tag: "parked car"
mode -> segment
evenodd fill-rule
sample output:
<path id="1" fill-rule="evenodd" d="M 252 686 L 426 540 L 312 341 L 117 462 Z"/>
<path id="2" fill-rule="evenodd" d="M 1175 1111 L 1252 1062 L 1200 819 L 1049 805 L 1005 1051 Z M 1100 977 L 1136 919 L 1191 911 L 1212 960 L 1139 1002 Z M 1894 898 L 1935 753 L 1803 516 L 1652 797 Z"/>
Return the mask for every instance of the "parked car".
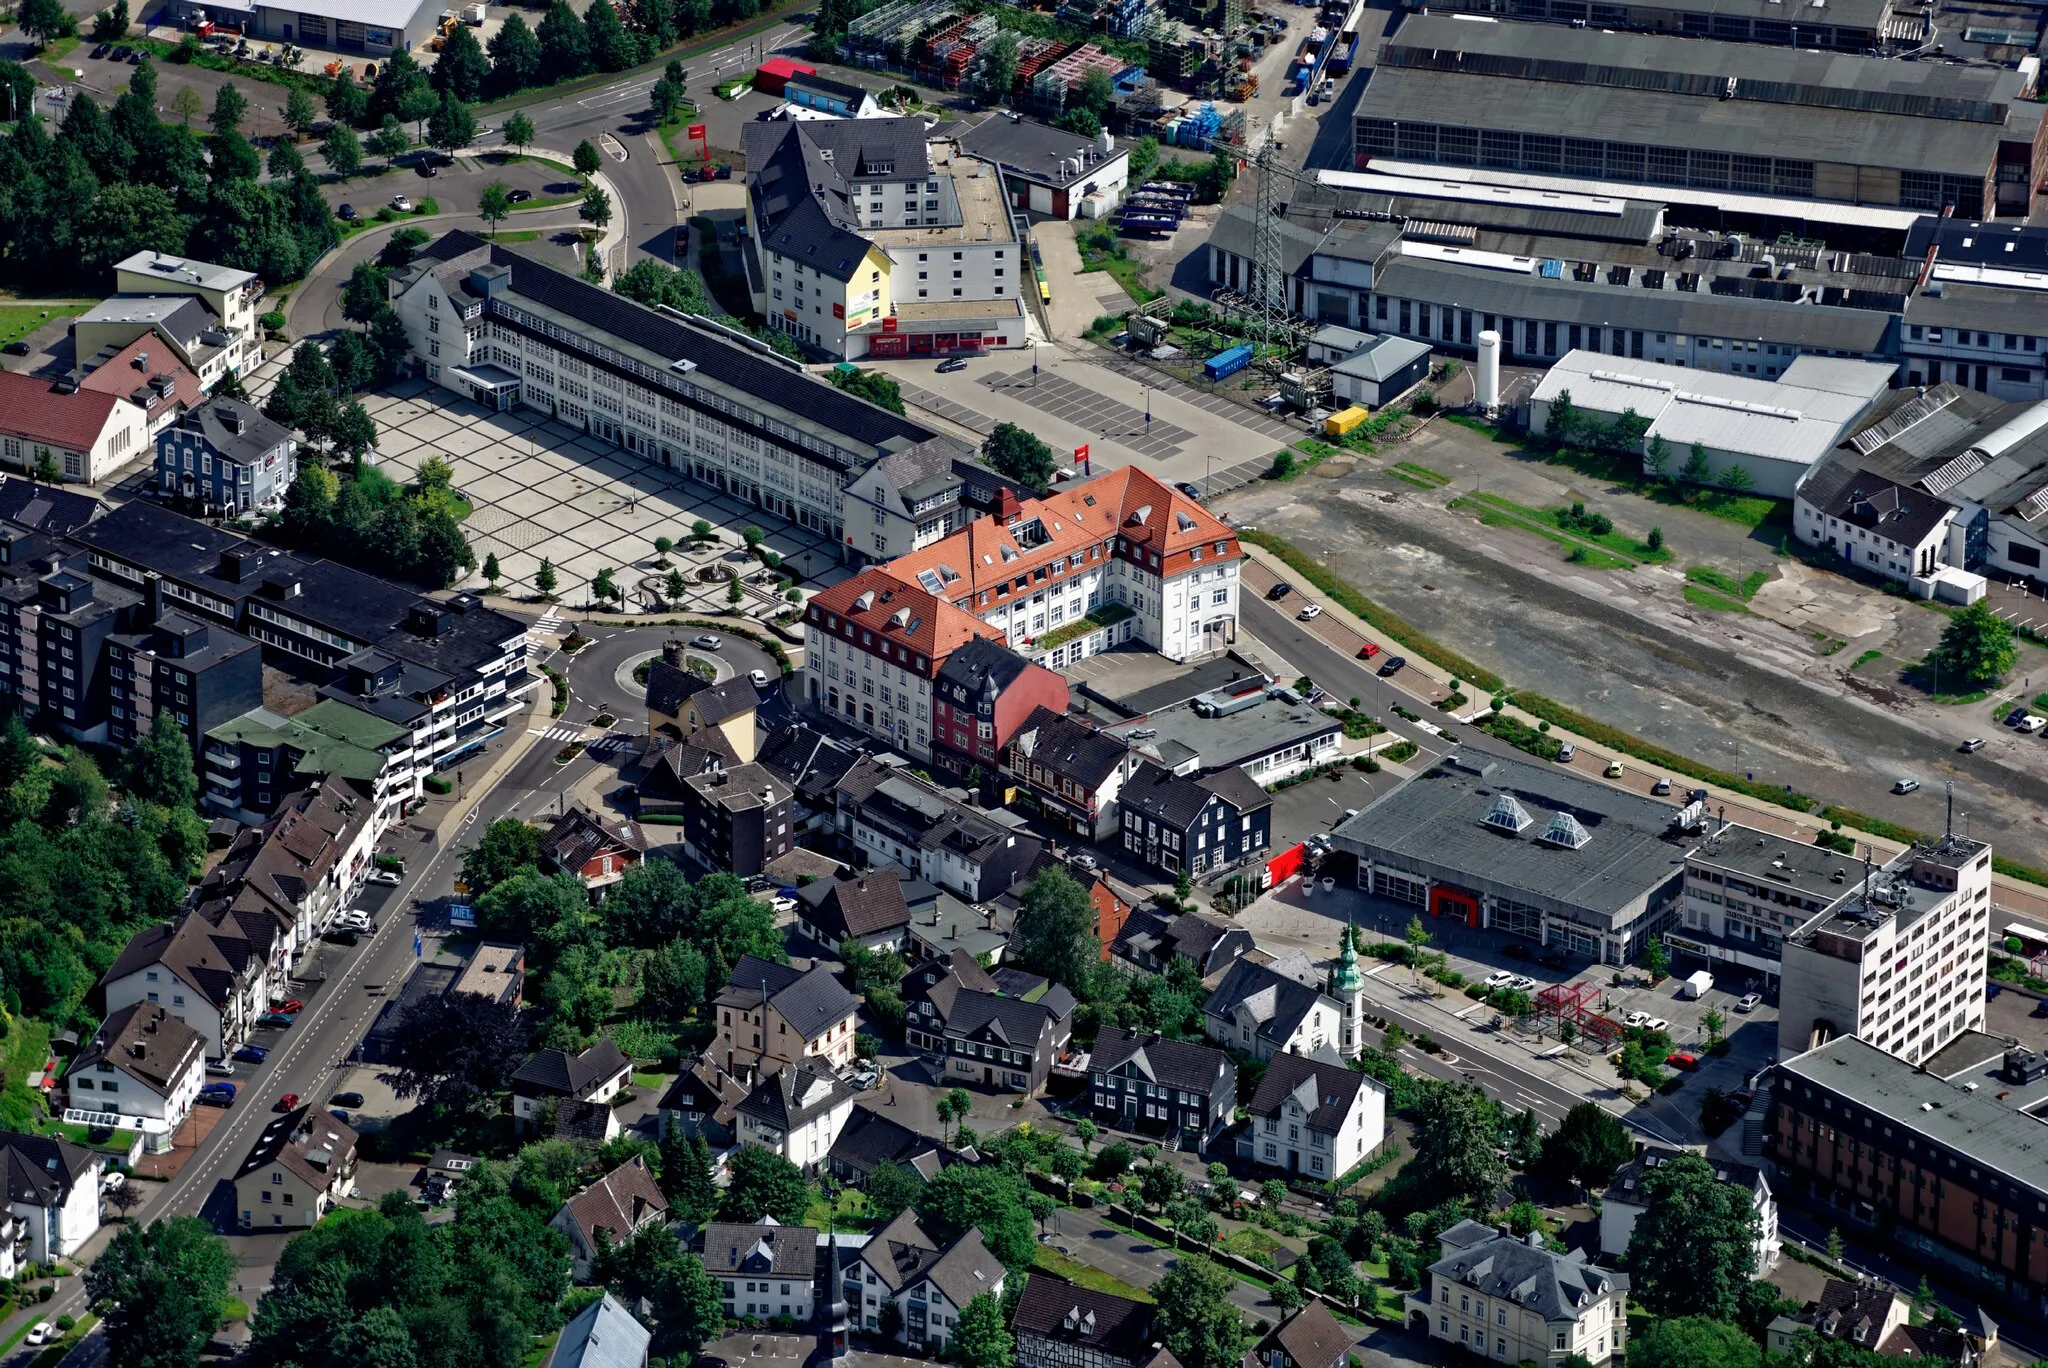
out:
<path id="1" fill-rule="evenodd" d="M 1649 1013 L 1644 1011 L 1631 1011 L 1623 1019 L 1623 1025 L 1627 1028 L 1639 1028 L 1644 1026 L 1651 1018 Z"/>
<path id="2" fill-rule="evenodd" d="M 397 886 L 401 881 L 401 876 L 394 871 L 380 869 L 372 872 L 367 879 L 368 883 L 387 886 Z"/>
<path id="3" fill-rule="evenodd" d="M 1491 989 L 1503 987 L 1518 976 L 1509 971 L 1503 970 L 1498 970 L 1487 976 L 1483 982 L 1484 987 Z"/>
<path id="4" fill-rule="evenodd" d="M 1647 1016 L 1640 1024 L 1642 1029 L 1650 1031 L 1666 1031 L 1669 1026 L 1668 1020 L 1653 1016 Z"/>
<path id="5" fill-rule="evenodd" d="M 232 1059 L 207 1059 L 205 1066 L 205 1074 L 224 1077 L 232 1077 L 236 1071 Z"/>
<path id="6" fill-rule="evenodd" d="M 696 635 L 689 643 L 694 647 L 705 650 L 720 650 L 723 644 L 721 637 L 709 633 Z"/>
<path id="7" fill-rule="evenodd" d="M 1921 785 L 1919 780 L 1905 777 L 1901 777 L 1894 782 L 1891 792 L 1896 795 L 1908 794 L 1919 789 Z"/>
<path id="8" fill-rule="evenodd" d="M 532 198 L 532 191 L 523 188 L 511 190 L 507 197 L 508 203 L 516 204 L 525 202 Z"/>
<path id="9" fill-rule="evenodd" d="M 394 196 L 390 202 L 390 207 L 401 213 L 413 213 L 414 205 L 408 196 L 401 194 Z"/>
<path id="10" fill-rule="evenodd" d="M 1610 760 L 1604 769 L 1603 773 L 1606 778 L 1621 778 L 1624 774 L 1624 765 L 1618 760 Z"/>
<path id="11" fill-rule="evenodd" d="M 1370 660 L 1381 652 L 1381 646 L 1375 642 L 1367 641 L 1359 649 L 1356 658 Z"/>
<path id="12" fill-rule="evenodd" d="M 2017 726 L 2029 716 L 2028 707 L 2020 706 L 2011 710 L 2004 719 L 2005 726 Z"/>
<path id="13" fill-rule="evenodd" d="M 294 998 L 272 1002 L 271 1011 L 286 1013 L 297 1013 L 304 1010 L 305 1003 L 301 1000 Z"/>
<path id="14" fill-rule="evenodd" d="M 294 1024 L 295 1018 L 292 1014 L 280 1012 L 265 1012 L 258 1017 L 256 1023 L 259 1027 L 270 1028 L 287 1028 Z"/>
<path id="15" fill-rule="evenodd" d="M 750 671 L 748 675 L 749 682 L 758 690 L 766 690 L 770 685 L 769 676 L 762 670 L 756 669 Z"/>
<path id="16" fill-rule="evenodd" d="M 1280 600 L 1292 593 L 1292 585 L 1285 581 L 1277 581 L 1268 591 L 1266 597 L 1270 600 Z"/>
<path id="17" fill-rule="evenodd" d="M 2 350 L 8 355 L 25 356 L 29 355 L 33 349 L 27 341 L 17 340 L 6 345 Z"/>
<path id="18" fill-rule="evenodd" d="M 1661 777 L 1653 784 L 1652 793 L 1659 796 L 1669 795 L 1674 787 L 1668 777 Z"/>
<path id="19" fill-rule="evenodd" d="M 31 1346 L 40 1346 L 51 1342 L 55 1337 L 55 1332 L 51 1322 L 39 1321 L 29 1328 L 23 1342 Z"/>
<path id="20" fill-rule="evenodd" d="M 1393 656 L 1388 658 L 1382 663 L 1377 672 L 1380 677 L 1392 676 L 1404 668 L 1406 664 L 1405 657 L 1399 656 Z"/>
<path id="21" fill-rule="evenodd" d="M 225 1108 L 233 1105 L 236 1095 L 235 1085 L 231 1083 L 217 1082 L 204 1085 L 197 1095 L 196 1100 L 201 1104 Z"/>
<path id="22" fill-rule="evenodd" d="M 1709 796 L 1708 790 L 1704 788 L 1694 788 L 1688 791 L 1687 799 L 1688 803 L 1695 802 L 1705 802 Z"/>
<path id="23" fill-rule="evenodd" d="M 936 368 L 936 373 L 958 373 L 968 369 L 968 363 L 965 358 L 957 357 L 950 357 L 939 362 Z"/>
<path id="24" fill-rule="evenodd" d="M 344 202 L 337 207 L 336 216 L 344 222 L 355 222 L 359 217 L 358 213 L 351 203 Z"/>
<path id="25" fill-rule="evenodd" d="M 1962 742 L 1959 749 L 1962 753 L 1972 753 L 1983 748 L 1987 744 L 1983 737 L 1969 737 Z"/>
<path id="26" fill-rule="evenodd" d="M 1308 621 L 1319 617 L 1323 611 L 1322 607 L 1317 604 L 1311 603 L 1304 606 L 1297 615 L 1299 620 Z"/>
<path id="27" fill-rule="evenodd" d="M 104 1172 L 101 1182 L 102 1191 L 112 1191 L 125 1185 L 127 1179 L 126 1174 L 116 1170 Z"/>
<path id="28" fill-rule="evenodd" d="M 1561 745 L 1555 758 L 1558 763 L 1570 763 L 1576 758 L 1576 743 L 1566 742 Z"/>
<path id="29" fill-rule="evenodd" d="M 1734 1005 L 1737 1012 L 1746 1014 L 1754 1010 L 1762 1002 L 1759 994 L 1752 992 L 1741 996 Z"/>
<path id="30" fill-rule="evenodd" d="M 1689 1071 L 1695 1070 L 1699 1064 L 1699 1059 L 1697 1055 L 1688 1051 L 1676 1051 L 1667 1056 L 1665 1061 L 1667 1065 L 1680 1070 Z"/>
<path id="31" fill-rule="evenodd" d="M 232 1056 L 237 1061 L 252 1063 L 263 1063 L 267 1058 L 267 1048 L 251 1044 L 245 1044 L 237 1049 Z"/>
<path id="32" fill-rule="evenodd" d="M 365 1100 L 363 1095 L 352 1091 L 335 1093 L 330 1099 L 330 1105 L 344 1108 L 359 1109 L 364 1105 Z"/>
<path id="33" fill-rule="evenodd" d="M 90 58 L 97 60 L 106 58 L 111 51 L 111 43 L 101 42 L 90 51 Z"/>
<path id="34" fill-rule="evenodd" d="M 1191 499 L 1199 501 L 1201 497 L 1201 492 L 1198 486 L 1190 482 L 1177 482 L 1175 488 Z"/>
<path id="35" fill-rule="evenodd" d="M 299 1094 L 287 1092 L 280 1096 L 274 1108 L 278 1112 L 288 1112 L 296 1109 L 300 1104 Z"/>
<path id="36" fill-rule="evenodd" d="M 438 162 L 432 159 L 424 159 L 417 165 L 417 173 L 424 178 L 433 178 L 438 176 L 440 169 Z"/>
<path id="37" fill-rule="evenodd" d="M 2041 715 L 2030 715 L 2017 724 L 2018 730 L 2031 734 L 2039 734 L 2044 728 L 2048 728 L 2048 718 Z"/>

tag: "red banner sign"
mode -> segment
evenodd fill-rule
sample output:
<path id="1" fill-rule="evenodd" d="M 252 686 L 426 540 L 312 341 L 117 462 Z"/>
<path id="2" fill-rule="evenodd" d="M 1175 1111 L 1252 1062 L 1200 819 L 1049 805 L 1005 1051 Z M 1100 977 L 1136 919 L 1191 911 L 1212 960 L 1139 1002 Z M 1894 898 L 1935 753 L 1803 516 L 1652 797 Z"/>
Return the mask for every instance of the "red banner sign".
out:
<path id="1" fill-rule="evenodd" d="M 705 124 L 692 124 L 687 127 L 687 136 L 689 140 L 704 140 L 707 135 Z"/>
<path id="2" fill-rule="evenodd" d="M 1089 460 L 1089 444 L 1083 444 L 1074 449 L 1075 460 L 1085 462 Z"/>

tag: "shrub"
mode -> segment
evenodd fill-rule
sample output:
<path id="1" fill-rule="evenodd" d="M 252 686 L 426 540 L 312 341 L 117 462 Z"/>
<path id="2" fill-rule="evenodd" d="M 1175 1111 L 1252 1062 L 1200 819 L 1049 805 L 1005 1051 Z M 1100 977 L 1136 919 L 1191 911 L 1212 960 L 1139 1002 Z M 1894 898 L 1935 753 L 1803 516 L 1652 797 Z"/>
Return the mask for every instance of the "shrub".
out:
<path id="1" fill-rule="evenodd" d="M 259 324 L 268 331 L 275 332 L 283 330 L 286 325 L 286 317 L 282 310 L 270 310 L 259 317 Z"/>
<path id="2" fill-rule="evenodd" d="M 422 781 L 423 788 L 438 795 L 445 795 L 453 791 L 453 783 L 444 777 L 437 775 L 430 775 Z"/>

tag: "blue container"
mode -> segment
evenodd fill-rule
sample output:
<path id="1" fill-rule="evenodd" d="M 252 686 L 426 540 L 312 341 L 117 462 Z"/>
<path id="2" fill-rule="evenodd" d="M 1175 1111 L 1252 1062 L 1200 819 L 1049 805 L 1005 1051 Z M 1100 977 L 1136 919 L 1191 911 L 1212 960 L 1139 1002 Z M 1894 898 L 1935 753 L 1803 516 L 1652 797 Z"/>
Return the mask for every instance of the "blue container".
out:
<path id="1" fill-rule="evenodd" d="M 1254 353 L 1250 345 L 1240 345 L 1220 353 L 1204 363 L 1205 376 L 1210 380 L 1221 380 L 1246 368 L 1252 360 Z"/>

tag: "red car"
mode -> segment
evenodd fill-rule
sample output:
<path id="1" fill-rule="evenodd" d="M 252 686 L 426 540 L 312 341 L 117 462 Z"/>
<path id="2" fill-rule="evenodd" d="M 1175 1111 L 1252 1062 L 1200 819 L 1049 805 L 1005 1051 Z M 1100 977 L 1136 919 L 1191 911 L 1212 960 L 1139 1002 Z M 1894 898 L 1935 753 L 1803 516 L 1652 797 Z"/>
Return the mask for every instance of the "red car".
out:
<path id="1" fill-rule="evenodd" d="M 304 1010 L 305 1005 L 301 999 L 288 999 L 280 1002 L 273 1002 L 271 1010 L 282 1013 L 295 1014 Z"/>
<path id="2" fill-rule="evenodd" d="M 1382 648 L 1376 643 L 1368 641 L 1358 650 L 1357 659 L 1370 659 L 1379 654 Z"/>
<path id="3" fill-rule="evenodd" d="M 1678 1051 L 1667 1056 L 1666 1064 L 1674 1068 L 1686 1071 L 1697 1069 L 1699 1062 L 1698 1056 L 1692 1052 Z"/>
<path id="4" fill-rule="evenodd" d="M 289 1112 L 295 1110 L 300 1104 L 300 1096 L 295 1093 L 286 1093 L 281 1096 L 275 1108 L 279 1112 Z"/>

